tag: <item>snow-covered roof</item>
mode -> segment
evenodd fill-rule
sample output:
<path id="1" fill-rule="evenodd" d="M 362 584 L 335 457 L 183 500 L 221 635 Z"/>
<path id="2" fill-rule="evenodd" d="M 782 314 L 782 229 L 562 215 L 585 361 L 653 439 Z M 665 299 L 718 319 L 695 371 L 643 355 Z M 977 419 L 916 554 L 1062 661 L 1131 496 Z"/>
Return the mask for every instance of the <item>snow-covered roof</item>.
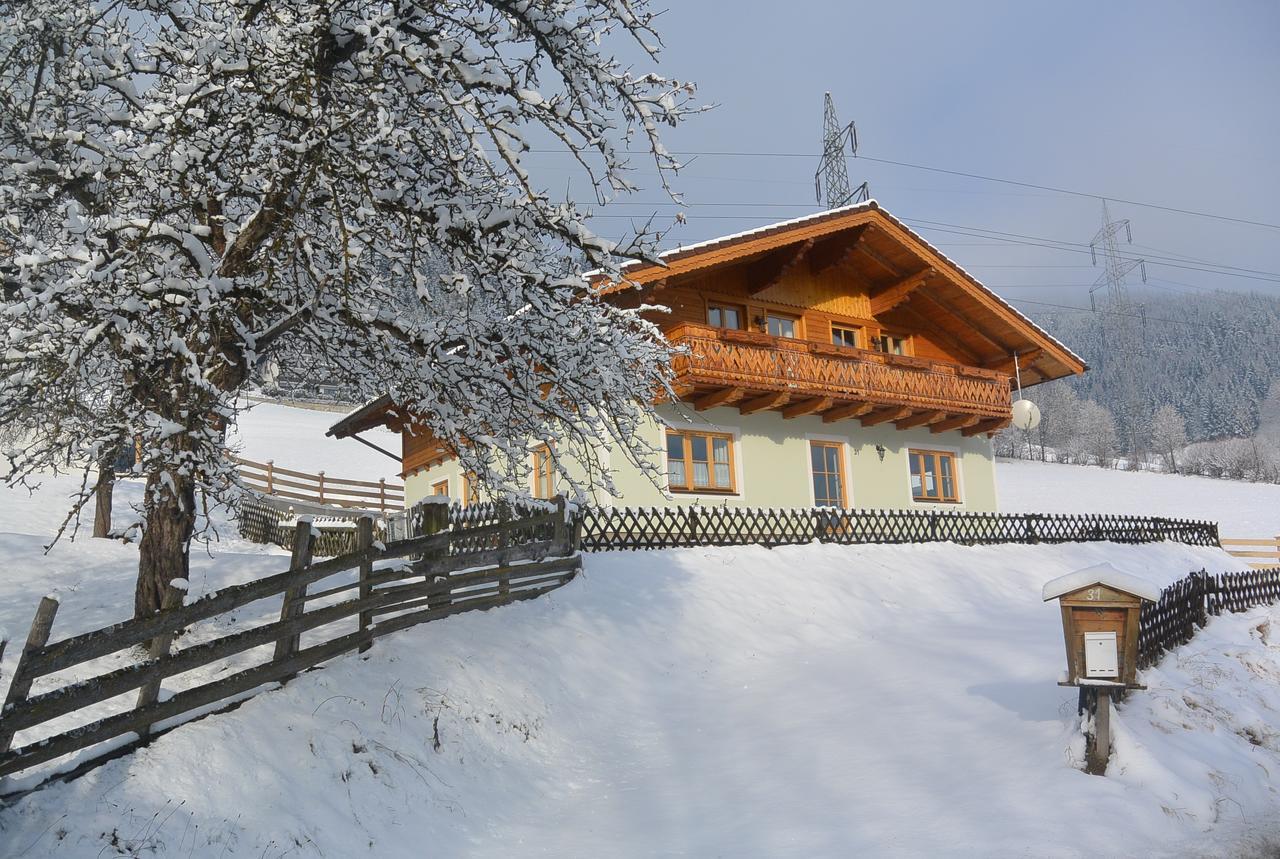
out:
<path id="1" fill-rule="evenodd" d="M 1094 584 L 1100 584 L 1116 590 L 1122 591 L 1152 602 L 1158 601 L 1161 593 L 1160 588 L 1140 578 L 1120 571 L 1110 564 L 1105 562 L 1051 580 L 1043 586 L 1042 595 L 1045 602 Z"/>
<path id="2" fill-rule="evenodd" d="M 853 213 L 875 210 L 929 250 L 1021 322 L 1068 355 L 1083 367 L 1088 367 L 1084 359 L 988 287 L 948 256 L 872 199 L 863 202 L 814 213 L 687 245 L 679 246 L 662 252 L 658 255 L 663 264 L 694 255 L 839 218 Z M 623 272 L 648 265 L 643 260 L 631 260 L 621 267 Z M 589 278 L 600 275 L 599 269 L 585 274 Z"/>

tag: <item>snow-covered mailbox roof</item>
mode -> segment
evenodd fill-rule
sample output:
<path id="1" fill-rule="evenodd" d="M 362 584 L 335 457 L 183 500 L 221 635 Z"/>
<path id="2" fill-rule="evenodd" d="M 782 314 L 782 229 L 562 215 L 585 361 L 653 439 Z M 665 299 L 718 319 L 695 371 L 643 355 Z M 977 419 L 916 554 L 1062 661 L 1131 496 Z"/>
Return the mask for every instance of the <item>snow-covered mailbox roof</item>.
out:
<path id="1" fill-rule="evenodd" d="M 1142 603 L 1158 601 L 1160 589 L 1139 578 L 1119 571 L 1109 564 L 1104 563 L 1053 579 L 1044 585 L 1042 595 L 1045 601 L 1056 599 L 1060 600 L 1067 659 L 1067 678 L 1060 684 L 1072 686 L 1104 685 L 1142 688 L 1137 683 L 1138 638 Z"/>
<path id="2" fill-rule="evenodd" d="M 1159 601 L 1161 589 L 1132 575 L 1121 572 L 1108 563 L 1103 563 L 1050 580 L 1043 586 L 1042 595 L 1044 602 L 1095 584 L 1099 584 L 1152 602 Z"/>

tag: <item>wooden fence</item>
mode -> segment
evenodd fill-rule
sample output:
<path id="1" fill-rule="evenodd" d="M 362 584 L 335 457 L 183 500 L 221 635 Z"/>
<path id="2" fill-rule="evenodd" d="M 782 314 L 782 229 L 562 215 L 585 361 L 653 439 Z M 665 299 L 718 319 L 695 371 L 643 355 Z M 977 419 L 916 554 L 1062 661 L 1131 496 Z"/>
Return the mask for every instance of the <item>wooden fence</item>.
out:
<path id="1" fill-rule="evenodd" d="M 1280 536 L 1270 538 L 1258 539 L 1223 538 L 1220 543 L 1226 551 L 1237 558 L 1249 559 L 1249 566 L 1254 569 L 1265 569 L 1280 566 Z"/>
<path id="2" fill-rule="evenodd" d="M 377 481 L 364 481 L 330 477 L 323 471 L 312 473 L 280 468 L 272 460 L 262 463 L 238 457 L 232 457 L 243 480 L 255 491 L 269 495 L 321 505 L 377 510 L 383 513 L 404 509 L 404 487 L 381 479 Z"/>
<path id="3" fill-rule="evenodd" d="M 656 549 L 691 546 L 755 544 L 773 546 L 816 541 L 843 544 L 953 542 L 969 545 L 1019 543 L 1050 543 L 1104 541 L 1127 543 L 1170 541 L 1202 546 L 1218 546 L 1217 524 L 1211 522 L 1108 514 L 1016 514 L 951 511 L 814 508 L 810 509 L 778 509 L 686 506 L 682 507 L 630 508 L 583 507 L 578 514 L 583 550 Z"/>
<path id="4" fill-rule="evenodd" d="M 1266 570 L 1210 575 L 1204 571 L 1196 572 L 1164 589 L 1158 602 L 1144 604 L 1140 617 L 1139 642 L 1139 668 L 1155 664 L 1167 650 L 1190 641 L 1198 629 L 1204 626 L 1209 616 L 1244 611 L 1255 606 L 1280 601 L 1280 567 Z"/>
<path id="5" fill-rule="evenodd" d="M 0 777 L 133 733 L 142 741 L 235 696 L 244 696 L 267 683 L 280 682 L 343 653 L 366 648 L 379 636 L 427 621 L 531 598 L 567 584 L 581 568 L 572 529 L 562 503 L 552 510 L 471 527 L 448 527 L 442 513 L 424 525 L 429 534 L 384 545 L 375 541 L 372 516 L 359 519 L 355 552 L 313 563 L 314 530 L 308 521 L 296 525 L 290 569 L 272 576 L 219 590 L 183 606 L 184 590 L 172 586 L 159 613 L 49 643 L 59 602 L 49 596 L 41 600 L 0 714 Z M 133 706 L 13 748 L 15 735 L 136 690 Z M 148 647 L 146 659 L 32 694 L 34 681 L 140 645 Z M 280 619 L 201 641 L 199 634 L 219 625 L 195 626 L 217 618 L 224 620 L 253 602 L 281 596 Z M 213 664 L 215 679 L 190 685 L 161 700 L 160 685 L 164 679 Z M 247 667 L 228 658 L 265 646 L 272 647 L 267 660 Z M 174 637 L 186 630 L 192 643 L 174 651 Z M 314 640 L 302 643 L 304 632 Z"/>

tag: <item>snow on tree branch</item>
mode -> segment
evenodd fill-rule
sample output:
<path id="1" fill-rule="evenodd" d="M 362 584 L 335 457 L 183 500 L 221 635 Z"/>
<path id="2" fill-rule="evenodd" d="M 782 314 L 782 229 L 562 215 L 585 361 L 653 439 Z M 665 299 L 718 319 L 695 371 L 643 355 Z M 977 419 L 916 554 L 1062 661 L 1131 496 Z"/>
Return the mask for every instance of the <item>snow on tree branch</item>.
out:
<path id="1" fill-rule="evenodd" d="M 302 344 L 333 357 L 364 394 L 385 393 L 424 416 L 432 431 L 459 444 L 466 466 L 509 490 L 518 484 L 529 439 L 555 440 L 558 453 L 598 465 L 589 426 L 616 437 L 632 457 L 645 453 L 635 432 L 670 370 L 660 333 L 637 316 L 601 303 L 577 272 L 595 267 L 612 276 L 626 258 L 656 259 L 655 236 L 645 230 L 616 242 L 596 236 L 576 204 L 553 199 L 521 162 L 530 140 L 556 140 L 591 170 L 601 201 L 629 191 L 630 146 L 643 146 L 666 186 L 678 163 L 662 146 L 658 132 L 697 111 L 690 85 L 623 65 L 610 48 L 657 56 L 654 14 L 643 0 L 464 0 L 450 3 L 155 0 L 0 2 L 0 423 L 35 420 L 33 404 L 74 404 L 75 423 L 10 452 L 10 480 L 131 438 L 140 440 L 151 505 L 166 497 L 184 507 L 185 485 L 226 498 L 237 482 L 224 457 L 223 431 L 253 367 L 272 350 Z"/>

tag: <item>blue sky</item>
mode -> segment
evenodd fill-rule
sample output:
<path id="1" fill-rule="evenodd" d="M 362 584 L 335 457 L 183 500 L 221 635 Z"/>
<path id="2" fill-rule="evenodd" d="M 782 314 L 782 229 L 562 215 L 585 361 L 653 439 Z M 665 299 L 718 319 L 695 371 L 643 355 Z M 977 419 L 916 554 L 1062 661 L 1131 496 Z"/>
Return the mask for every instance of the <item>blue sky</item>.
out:
<path id="1" fill-rule="evenodd" d="M 975 3 L 713 2 L 669 3 L 661 31 L 667 47 L 660 67 L 666 74 L 698 83 L 700 97 L 718 107 L 668 135 L 669 148 L 691 152 L 794 153 L 805 157 L 697 155 L 677 180 L 688 222 L 673 228 L 664 245 L 688 243 L 815 211 L 813 179 L 820 139 L 823 91 L 831 90 L 842 119 L 857 121 L 861 155 L 1013 179 L 1280 225 L 1280 178 L 1280 4 L 1272 2 L 1178 3 Z M 1088 289 L 1098 274 L 1088 255 L 947 232 L 927 221 L 1087 244 L 1101 224 L 1100 201 L 856 159 L 848 161 L 851 183 L 869 181 L 874 197 L 1002 294 L 1014 298 L 1088 305 Z M 1280 230 L 1112 203 L 1112 215 L 1132 220 L 1135 256 L 1191 259 L 1280 273 Z M 1280 294 L 1280 274 L 1241 277 L 1152 264 L 1147 268 L 1155 301 L 1163 294 L 1221 288 Z M 670 223 L 675 210 L 640 163 L 643 192 L 601 211 L 596 230 L 607 235 L 621 232 L 633 216 L 658 212 L 658 223 Z M 551 186 L 563 187 L 571 174 L 563 156 L 534 154 L 529 159 Z"/>

